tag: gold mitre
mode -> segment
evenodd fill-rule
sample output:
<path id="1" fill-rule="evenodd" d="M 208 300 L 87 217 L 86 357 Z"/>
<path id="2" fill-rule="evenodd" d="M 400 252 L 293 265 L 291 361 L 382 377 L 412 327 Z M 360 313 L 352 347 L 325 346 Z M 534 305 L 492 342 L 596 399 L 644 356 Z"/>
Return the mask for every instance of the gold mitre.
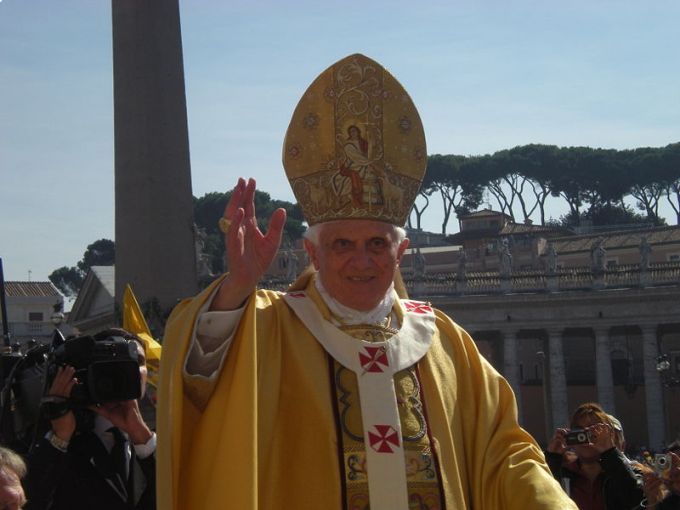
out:
<path id="1" fill-rule="evenodd" d="M 404 225 L 417 195 L 425 172 L 427 160 L 424 132 L 419 115 L 410 97 L 398 81 L 378 63 L 360 54 L 354 54 L 339 61 L 320 74 L 304 93 L 294 112 L 284 140 L 283 163 L 293 191 L 307 221 L 310 225 L 338 219 L 369 219 L 383 221 L 399 226 Z"/>

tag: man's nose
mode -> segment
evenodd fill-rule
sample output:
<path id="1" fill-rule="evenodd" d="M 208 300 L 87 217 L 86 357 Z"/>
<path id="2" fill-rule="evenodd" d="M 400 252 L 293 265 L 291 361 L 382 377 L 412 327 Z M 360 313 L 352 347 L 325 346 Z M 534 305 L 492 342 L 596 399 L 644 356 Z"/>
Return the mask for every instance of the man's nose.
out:
<path id="1" fill-rule="evenodd" d="M 353 255 L 352 260 L 353 264 L 358 268 L 365 268 L 372 267 L 374 262 L 373 259 L 373 254 L 365 247 L 357 247 Z"/>

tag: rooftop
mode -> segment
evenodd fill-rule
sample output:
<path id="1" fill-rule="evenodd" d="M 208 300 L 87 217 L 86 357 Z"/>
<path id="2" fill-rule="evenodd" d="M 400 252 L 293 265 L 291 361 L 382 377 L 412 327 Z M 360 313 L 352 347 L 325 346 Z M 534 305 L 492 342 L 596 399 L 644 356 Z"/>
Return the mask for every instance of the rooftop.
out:
<path id="1" fill-rule="evenodd" d="M 642 238 L 646 238 L 650 245 L 660 245 L 670 243 L 676 243 L 680 242 L 680 227 L 676 226 L 669 226 L 656 228 L 652 230 L 648 229 L 632 230 L 557 238 L 552 238 L 556 251 L 561 254 L 572 252 L 590 251 L 594 242 L 599 238 L 603 239 L 602 246 L 606 249 L 611 249 L 635 247 L 639 246 Z"/>
<path id="2" fill-rule="evenodd" d="M 5 284 L 5 292 L 6 296 L 11 297 L 61 297 L 60 293 L 54 285 L 49 281 L 40 282 L 36 281 L 7 281 Z"/>

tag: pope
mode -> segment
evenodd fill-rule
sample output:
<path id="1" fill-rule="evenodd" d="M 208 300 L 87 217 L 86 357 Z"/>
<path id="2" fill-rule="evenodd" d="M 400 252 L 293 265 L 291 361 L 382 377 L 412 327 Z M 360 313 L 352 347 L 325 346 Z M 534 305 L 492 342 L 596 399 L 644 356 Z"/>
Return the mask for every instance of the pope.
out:
<path id="1" fill-rule="evenodd" d="M 399 274 L 399 264 L 409 243 L 404 226 L 425 172 L 426 156 L 422 125 L 412 101 L 400 84 L 378 63 L 361 55 L 351 55 L 331 66 L 312 83 L 295 110 L 284 143 L 283 158 L 287 176 L 309 226 L 303 242 L 311 263 L 286 292 L 256 289 L 280 247 L 286 215 L 282 208 L 272 213 L 266 233 L 258 228 L 254 199 L 255 180 L 238 180 L 221 221 L 230 270 L 196 297 L 177 306 L 166 325 L 159 397 L 158 505 L 164 509 L 368 509 L 375 510 L 440 509 L 576 509 L 549 472 L 542 453 L 531 436 L 518 426 L 515 398 L 507 381 L 481 356 L 469 334 L 429 303 L 407 299 Z M 361 142 L 360 157 L 347 150 L 348 133 Z"/>

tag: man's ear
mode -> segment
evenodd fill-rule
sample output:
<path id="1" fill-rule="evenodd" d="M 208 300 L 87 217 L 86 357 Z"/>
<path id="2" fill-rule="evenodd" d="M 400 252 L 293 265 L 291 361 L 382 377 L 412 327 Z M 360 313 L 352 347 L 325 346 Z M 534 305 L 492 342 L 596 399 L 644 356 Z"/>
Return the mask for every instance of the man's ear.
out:
<path id="1" fill-rule="evenodd" d="M 317 258 L 316 246 L 312 242 L 307 239 L 303 239 L 304 247 L 309 257 L 310 262 L 314 265 L 315 270 L 319 271 L 318 256 Z"/>
<path id="2" fill-rule="evenodd" d="M 408 246 L 409 246 L 410 242 L 408 238 L 405 238 L 400 244 L 398 248 L 397 257 L 397 263 L 398 265 L 401 261 L 403 255 Z"/>

